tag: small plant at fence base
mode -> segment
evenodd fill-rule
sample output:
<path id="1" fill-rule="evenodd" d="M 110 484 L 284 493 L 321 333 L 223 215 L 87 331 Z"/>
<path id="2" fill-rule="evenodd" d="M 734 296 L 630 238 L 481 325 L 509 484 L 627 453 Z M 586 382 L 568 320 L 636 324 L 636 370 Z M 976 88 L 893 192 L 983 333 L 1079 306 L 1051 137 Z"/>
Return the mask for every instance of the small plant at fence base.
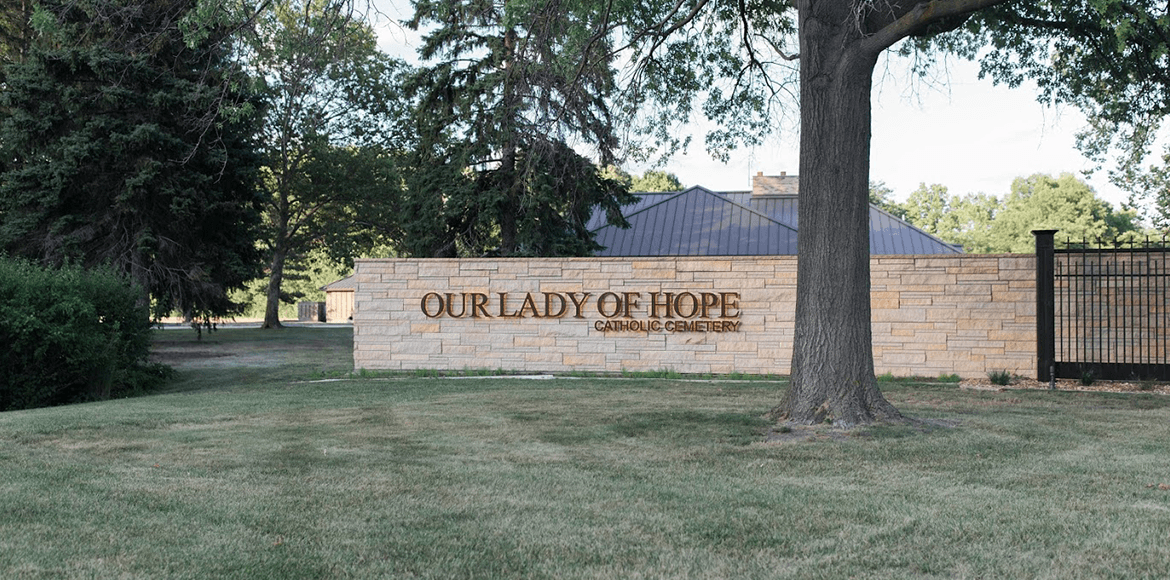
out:
<path id="1" fill-rule="evenodd" d="M 1091 370 L 1083 371 L 1080 377 L 1080 384 L 1084 386 L 1091 386 L 1095 382 L 1096 378 L 1095 373 Z"/>
<path id="2" fill-rule="evenodd" d="M 1006 386 L 1010 384 L 1012 377 L 1011 373 L 1005 370 L 1001 370 L 999 371 L 993 371 L 988 373 L 989 380 L 994 384 L 1002 386 Z"/>

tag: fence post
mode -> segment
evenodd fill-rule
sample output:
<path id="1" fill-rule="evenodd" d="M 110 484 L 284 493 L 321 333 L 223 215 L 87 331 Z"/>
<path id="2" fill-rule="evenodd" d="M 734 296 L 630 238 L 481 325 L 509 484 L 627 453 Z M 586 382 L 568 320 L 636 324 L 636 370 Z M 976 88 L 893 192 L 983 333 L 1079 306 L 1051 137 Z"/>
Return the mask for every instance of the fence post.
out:
<path id="1" fill-rule="evenodd" d="M 1037 379 L 1042 382 L 1054 381 L 1055 353 L 1055 339 L 1054 316 L 1055 307 L 1054 284 L 1054 235 L 1059 230 L 1032 230 L 1035 239 L 1037 272 L 1036 270 L 1036 280 L 1037 362 Z"/>

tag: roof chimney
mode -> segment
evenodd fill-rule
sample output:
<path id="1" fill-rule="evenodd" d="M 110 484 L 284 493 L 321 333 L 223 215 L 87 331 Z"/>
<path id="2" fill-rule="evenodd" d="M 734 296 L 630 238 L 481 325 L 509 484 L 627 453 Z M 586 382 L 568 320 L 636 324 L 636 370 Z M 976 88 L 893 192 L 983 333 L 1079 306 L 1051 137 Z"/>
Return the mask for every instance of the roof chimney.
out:
<path id="1" fill-rule="evenodd" d="M 752 196 L 790 195 L 794 195 L 798 194 L 799 186 L 799 181 L 797 176 L 788 176 L 786 172 L 781 172 L 779 176 L 764 176 L 762 171 L 756 174 L 752 180 Z"/>

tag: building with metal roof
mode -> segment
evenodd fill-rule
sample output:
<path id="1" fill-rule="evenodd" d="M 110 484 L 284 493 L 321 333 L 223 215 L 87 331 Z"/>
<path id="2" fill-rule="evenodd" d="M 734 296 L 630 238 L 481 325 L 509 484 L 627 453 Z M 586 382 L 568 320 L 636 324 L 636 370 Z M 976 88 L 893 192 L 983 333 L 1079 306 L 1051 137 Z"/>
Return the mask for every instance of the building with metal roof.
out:
<path id="1" fill-rule="evenodd" d="M 797 210 L 799 199 L 797 176 L 765 176 L 761 173 L 754 177 L 752 192 L 714 192 L 698 186 L 679 192 L 635 194 L 639 200 L 623 208 L 623 214 L 632 227 L 624 229 L 608 223 L 603 212 L 596 212 L 587 226 L 603 249 L 597 252 L 597 256 L 698 256 L 775 255 L 796 255 Z M 870 205 L 870 246 L 872 254 L 962 254 L 961 247 L 946 243 L 877 207 Z"/>
<path id="2" fill-rule="evenodd" d="M 595 241 L 605 248 L 595 254 L 599 256 L 661 256 L 772 255 L 795 254 L 797 230 L 755 210 L 730 201 L 724 196 L 701 187 L 693 187 L 681 192 L 642 195 L 638 202 L 625 207 L 623 214 L 632 227 L 623 229 L 604 222 L 604 216 L 595 217 L 588 227 L 595 233 Z"/>

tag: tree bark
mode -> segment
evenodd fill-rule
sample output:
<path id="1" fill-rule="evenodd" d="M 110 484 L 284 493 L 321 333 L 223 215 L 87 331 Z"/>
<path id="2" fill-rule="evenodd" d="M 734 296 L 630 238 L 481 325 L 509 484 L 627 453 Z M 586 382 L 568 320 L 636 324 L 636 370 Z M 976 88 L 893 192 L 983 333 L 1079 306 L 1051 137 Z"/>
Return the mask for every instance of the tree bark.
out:
<path id="1" fill-rule="evenodd" d="M 283 270 L 287 255 L 287 250 L 283 234 L 279 234 L 277 238 L 277 243 L 273 252 L 269 278 L 266 294 L 266 303 L 264 320 L 261 329 L 276 329 L 283 328 L 279 318 L 281 288 L 283 277 Z"/>
<path id="2" fill-rule="evenodd" d="M 831 421 L 835 425 L 847 426 L 902 419 L 901 415 L 879 392 L 874 373 L 870 314 L 868 181 L 870 152 L 872 74 L 879 52 L 865 48 L 863 34 L 849 2 L 802 0 L 799 5 L 801 129 L 799 173 L 800 181 L 797 300 L 791 386 L 779 405 L 770 412 L 773 418 L 808 424 Z"/>

